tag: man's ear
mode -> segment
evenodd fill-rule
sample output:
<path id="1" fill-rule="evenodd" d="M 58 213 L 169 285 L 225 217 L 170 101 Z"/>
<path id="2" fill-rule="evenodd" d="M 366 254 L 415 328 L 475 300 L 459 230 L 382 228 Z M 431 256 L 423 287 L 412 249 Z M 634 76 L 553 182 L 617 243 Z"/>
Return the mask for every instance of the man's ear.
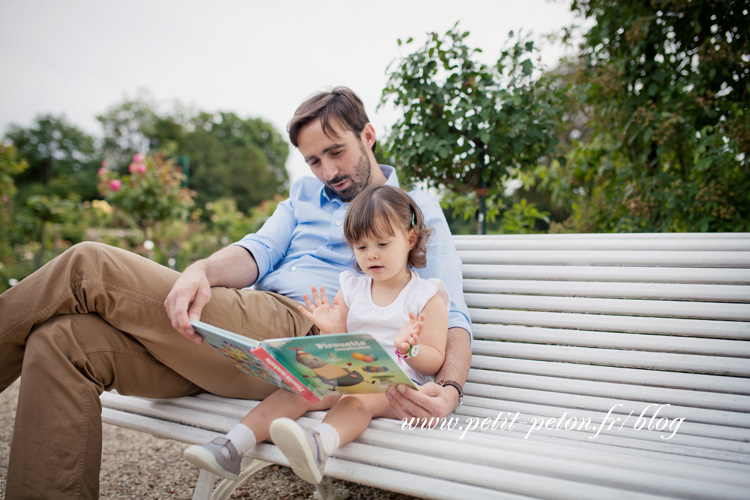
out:
<path id="1" fill-rule="evenodd" d="M 371 150 L 372 146 L 376 143 L 376 134 L 374 128 L 371 123 L 368 122 L 364 127 L 360 135 L 360 137 L 367 150 Z"/>

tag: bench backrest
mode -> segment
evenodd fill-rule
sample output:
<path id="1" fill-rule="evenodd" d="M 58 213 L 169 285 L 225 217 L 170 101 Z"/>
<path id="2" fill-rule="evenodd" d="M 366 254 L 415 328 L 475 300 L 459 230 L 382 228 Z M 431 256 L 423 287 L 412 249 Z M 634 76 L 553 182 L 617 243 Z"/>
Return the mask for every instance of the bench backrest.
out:
<path id="1" fill-rule="evenodd" d="M 685 418 L 685 423 L 671 442 L 696 447 L 703 438 L 750 439 L 750 234 L 606 234 L 600 235 L 456 236 L 455 242 L 464 265 L 464 289 L 474 328 L 472 365 L 462 414 L 493 417 L 498 411 L 517 412 L 527 417 L 557 418 L 570 411 L 599 420 L 616 404 L 615 413 L 635 420 L 645 411 L 644 418 L 658 411 L 657 420 Z M 732 444 L 718 453 L 728 460 L 748 461 L 747 455 L 736 455 Z M 707 453 L 694 450 L 686 454 Z"/>

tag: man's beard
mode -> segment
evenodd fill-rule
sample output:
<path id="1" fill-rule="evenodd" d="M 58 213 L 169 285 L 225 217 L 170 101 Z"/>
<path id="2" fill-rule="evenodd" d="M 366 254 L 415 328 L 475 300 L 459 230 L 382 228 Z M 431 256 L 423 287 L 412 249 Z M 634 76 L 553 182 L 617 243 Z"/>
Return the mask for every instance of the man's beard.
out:
<path id="1" fill-rule="evenodd" d="M 345 202 L 349 202 L 361 191 L 369 184 L 371 175 L 371 164 L 369 158 L 363 145 L 360 144 L 361 157 L 354 167 L 354 171 L 352 176 L 348 176 L 350 183 L 348 187 L 341 191 L 332 190 L 337 193 L 341 200 Z M 333 179 L 327 184 L 330 187 L 341 182 L 347 178 L 347 176 Z"/>

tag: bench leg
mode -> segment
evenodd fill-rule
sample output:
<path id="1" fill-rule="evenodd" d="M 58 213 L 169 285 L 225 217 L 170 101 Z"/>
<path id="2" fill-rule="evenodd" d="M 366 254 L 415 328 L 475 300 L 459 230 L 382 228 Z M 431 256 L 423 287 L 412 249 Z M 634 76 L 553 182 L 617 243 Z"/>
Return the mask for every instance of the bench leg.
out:
<path id="1" fill-rule="evenodd" d="M 238 479 L 234 480 L 225 479 L 220 482 L 214 491 L 213 487 L 216 477 L 213 473 L 202 469 L 200 471 L 198 481 L 194 491 L 193 500 L 227 500 L 237 488 L 251 476 L 260 470 L 272 464 L 261 460 L 253 460 L 248 466 L 243 467 Z"/>

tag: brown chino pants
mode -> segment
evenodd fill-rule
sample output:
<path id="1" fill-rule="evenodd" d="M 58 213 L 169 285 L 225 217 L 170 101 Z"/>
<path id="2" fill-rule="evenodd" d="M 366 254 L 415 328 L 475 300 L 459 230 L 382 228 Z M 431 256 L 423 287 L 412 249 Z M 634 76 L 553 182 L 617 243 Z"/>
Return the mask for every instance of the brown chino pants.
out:
<path id="1" fill-rule="evenodd" d="M 63 499 L 97 498 L 101 449 L 101 407 L 98 396 L 104 390 L 155 398 L 191 395 L 206 391 L 223 396 L 254 399 L 266 397 L 275 388 L 237 370 L 208 346 L 192 344 L 173 329 L 162 304 L 179 274 L 127 251 L 95 243 L 78 244 L 0 296 L 0 392 L 21 376 L 21 384 L 6 486 L 6 499 L 45 498 Z M 307 335 L 312 324 L 298 312 L 296 302 L 275 294 L 216 287 L 200 319 L 255 339 Z"/>

